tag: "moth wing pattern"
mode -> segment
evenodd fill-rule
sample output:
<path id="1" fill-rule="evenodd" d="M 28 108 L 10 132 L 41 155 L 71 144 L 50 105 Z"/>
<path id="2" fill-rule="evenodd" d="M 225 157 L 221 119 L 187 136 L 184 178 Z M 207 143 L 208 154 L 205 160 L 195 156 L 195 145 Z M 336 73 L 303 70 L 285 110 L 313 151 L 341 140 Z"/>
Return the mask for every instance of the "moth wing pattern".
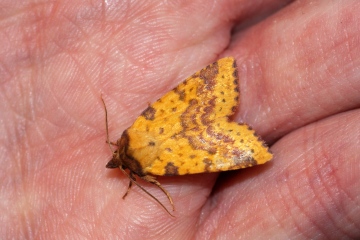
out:
<path id="1" fill-rule="evenodd" d="M 249 126 L 229 121 L 229 117 L 234 114 L 238 106 L 239 90 L 236 63 L 234 58 L 228 57 L 219 60 L 192 75 L 171 91 L 166 94 L 147 108 L 127 131 L 129 139 L 126 154 L 139 162 L 145 174 L 158 175 L 181 175 L 208 172 L 216 172 L 243 168 L 264 163 L 273 157 L 268 149 Z"/>

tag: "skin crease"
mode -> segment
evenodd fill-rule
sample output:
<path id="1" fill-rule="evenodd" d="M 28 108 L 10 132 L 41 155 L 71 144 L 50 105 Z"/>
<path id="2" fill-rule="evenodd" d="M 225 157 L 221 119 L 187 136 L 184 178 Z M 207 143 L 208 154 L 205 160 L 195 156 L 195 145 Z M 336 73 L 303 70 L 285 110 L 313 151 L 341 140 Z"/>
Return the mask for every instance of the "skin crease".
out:
<path id="1" fill-rule="evenodd" d="M 225 239 L 347 239 L 360 237 L 360 156 L 359 152 L 360 134 L 360 30 L 360 3 L 356 1 L 229 1 L 214 1 L 213 6 L 200 1 L 151 1 L 145 2 L 101 1 L 2 1 L 0 28 L 0 87 L 0 147 L 1 172 L 0 235 L 5 239 L 62 239 L 66 238 L 101 239 L 136 239 L 143 237 L 161 239 L 210 239 L 218 237 Z M 275 158 L 265 165 L 221 174 L 204 174 L 176 177 L 158 177 L 159 182 L 173 197 L 176 210 L 173 219 L 153 200 L 135 185 L 124 201 L 121 197 L 127 189 L 128 179 L 118 170 L 109 170 L 104 167 L 112 155 L 105 143 L 104 110 L 99 96 L 103 94 L 109 114 L 110 139 L 114 142 L 147 106 L 194 72 L 223 56 L 234 56 L 238 65 L 241 92 L 239 109 L 233 120 L 248 122 L 270 146 Z M 169 208 L 166 196 L 154 186 L 141 182 L 143 186 Z"/>

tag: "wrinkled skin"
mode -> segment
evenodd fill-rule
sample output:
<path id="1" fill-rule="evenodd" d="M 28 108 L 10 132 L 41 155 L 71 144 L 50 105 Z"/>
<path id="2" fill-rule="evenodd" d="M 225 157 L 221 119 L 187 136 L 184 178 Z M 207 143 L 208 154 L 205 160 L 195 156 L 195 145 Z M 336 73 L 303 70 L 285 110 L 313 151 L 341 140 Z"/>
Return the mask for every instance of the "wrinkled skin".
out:
<path id="1" fill-rule="evenodd" d="M 360 137 L 360 1 L 245 1 L 162 1 L 133 2 L 113 1 L 14 1 L 2 0 L 0 31 L 1 62 L 0 66 L 1 192 L 0 236 L 5 239 L 52 239 L 56 238 L 121 239 L 156 238 L 207 239 L 221 236 L 225 239 L 245 239 L 360 238 L 360 153 L 359 149 Z M 128 179 L 118 170 L 109 170 L 104 167 L 112 155 L 106 143 L 104 112 L 100 96 L 104 96 L 109 112 L 110 140 L 115 142 L 149 103 L 157 99 L 192 73 L 219 58 L 228 55 L 234 56 L 238 62 L 241 92 L 239 108 L 233 120 L 248 122 L 271 147 L 274 157 L 272 161 L 262 166 L 219 174 L 204 174 L 176 177 L 158 177 L 159 182 L 169 191 L 174 200 L 176 210 L 172 219 L 156 202 L 134 185 L 125 200 L 121 199 L 128 185 Z M 169 208 L 166 196 L 157 188 L 147 183 L 141 184 Z"/>

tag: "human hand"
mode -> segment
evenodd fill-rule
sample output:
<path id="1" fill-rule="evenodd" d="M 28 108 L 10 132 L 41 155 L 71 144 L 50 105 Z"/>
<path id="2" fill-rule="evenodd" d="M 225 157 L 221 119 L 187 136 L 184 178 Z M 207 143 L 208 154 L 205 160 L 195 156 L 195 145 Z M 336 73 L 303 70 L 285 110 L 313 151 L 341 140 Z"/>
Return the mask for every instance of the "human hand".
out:
<path id="1" fill-rule="evenodd" d="M 300 1 L 285 5 L 288 1 L 277 2 L 251 1 L 218 1 L 210 5 L 200 1 L 162 2 L 131 2 L 119 3 L 95 1 L 92 5 L 78 1 L 44 3 L 9 1 L 6 10 L 2 10 L 1 99 L 1 119 L 2 201 L 1 236 L 20 238 L 112 238 L 135 239 L 142 237 L 157 239 L 163 238 L 202 239 L 221 237 L 225 239 L 304 238 L 355 238 L 360 236 L 359 223 L 359 190 L 360 156 L 358 148 L 360 129 L 359 33 L 360 4 L 356 2 Z M 175 218 L 170 217 L 161 207 L 135 186 L 124 201 L 122 197 L 129 182 L 120 172 L 104 168 L 112 154 L 105 143 L 105 126 L 100 94 L 105 98 L 109 113 L 110 139 L 115 141 L 147 106 L 197 70 L 223 56 L 233 56 L 237 59 L 241 94 L 238 112 L 233 120 L 247 122 L 270 144 L 275 159 L 265 165 L 221 174 L 206 174 L 172 177 L 158 177 L 158 181 L 169 191 L 175 202 Z M 167 198 L 155 187 L 142 182 L 144 187 L 168 207 Z"/>

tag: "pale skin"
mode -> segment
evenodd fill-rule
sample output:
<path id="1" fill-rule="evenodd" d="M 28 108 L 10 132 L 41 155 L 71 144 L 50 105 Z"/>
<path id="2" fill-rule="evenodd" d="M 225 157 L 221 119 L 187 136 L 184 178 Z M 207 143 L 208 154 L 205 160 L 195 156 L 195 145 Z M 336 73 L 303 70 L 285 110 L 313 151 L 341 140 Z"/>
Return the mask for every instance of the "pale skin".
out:
<path id="1" fill-rule="evenodd" d="M 360 3 L 356 1 L 299 1 L 286 5 L 287 1 L 214 1 L 213 6 L 200 1 L 183 1 L 154 4 L 158 1 L 121 3 L 110 1 L 3 1 L 1 12 L 0 118 L 1 202 L 0 234 L 3 238 L 28 239 L 80 238 L 97 239 L 137 239 L 145 236 L 156 239 L 180 238 L 185 239 L 208 239 L 220 236 L 224 239 L 245 239 L 360 238 L 360 233 L 360 137 L 360 32 L 358 28 L 360 20 Z M 239 109 L 233 120 L 248 122 L 270 146 L 275 158 L 265 165 L 226 173 L 156 178 L 174 199 L 175 210 L 173 218 L 155 201 L 134 185 L 124 201 L 123 196 L 130 181 L 117 169 L 106 169 L 105 165 L 112 155 L 106 142 L 104 109 L 100 98 L 102 93 L 108 109 L 110 140 L 114 142 L 147 106 L 194 72 L 223 56 L 234 56 L 238 64 L 241 93 Z M 156 186 L 138 181 L 170 210 L 170 205 L 166 197 Z"/>

